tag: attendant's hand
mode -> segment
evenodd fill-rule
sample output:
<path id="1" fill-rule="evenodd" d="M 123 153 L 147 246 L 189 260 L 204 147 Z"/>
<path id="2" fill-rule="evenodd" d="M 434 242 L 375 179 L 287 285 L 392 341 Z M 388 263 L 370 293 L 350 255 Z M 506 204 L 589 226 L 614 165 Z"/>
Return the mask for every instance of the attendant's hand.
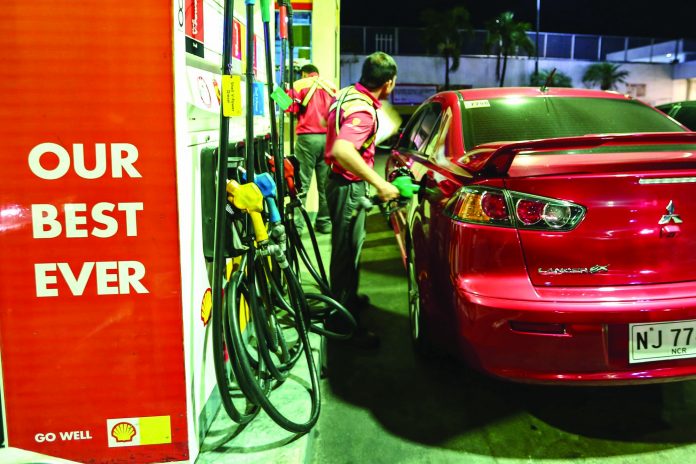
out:
<path id="1" fill-rule="evenodd" d="M 381 201 L 386 202 L 400 197 L 400 193 L 398 189 L 393 185 L 385 180 L 383 180 L 377 188 L 377 195 Z"/>

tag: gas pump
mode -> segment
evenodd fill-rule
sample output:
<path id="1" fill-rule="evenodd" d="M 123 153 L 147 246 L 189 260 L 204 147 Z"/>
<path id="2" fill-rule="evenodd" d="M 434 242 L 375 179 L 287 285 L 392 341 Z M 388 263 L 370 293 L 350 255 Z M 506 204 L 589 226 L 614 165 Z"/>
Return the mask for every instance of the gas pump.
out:
<path id="1" fill-rule="evenodd" d="M 297 265 L 292 269 L 288 256 L 299 256 L 309 269 L 313 265 L 294 227 L 294 222 L 283 217 L 281 205 L 286 201 L 283 192 L 291 194 L 291 202 L 296 199 L 292 176 L 293 166 L 282 156 L 282 147 L 274 143 L 273 131 L 270 137 L 255 137 L 252 109 L 255 103 L 253 94 L 254 76 L 251 60 L 247 60 L 245 74 L 246 104 L 244 145 L 237 145 L 231 164 L 224 104 L 221 117 L 219 146 L 214 153 L 206 152 L 201 161 L 202 172 L 211 172 L 214 158 L 218 168 L 202 182 L 215 184 L 212 253 L 212 316 L 213 346 L 218 390 L 225 410 L 233 421 L 242 425 L 252 420 L 260 408 L 282 428 L 297 433 L 307 433 L 318 419 L 320 408 L 319 380 L 308 337 L 309 332 L 346 339 L 355 327 L 355 322 L 349 312 L 332 298 L 314 236 L 313 245 L 320 271 L 309 270 L 319 281 L 323 294 L 305 294 L 297 276 Z M 275 402 L 272 392 L 287 379 L 290 371 L 304 354 L 310 377 L 309 398 L 310 406 L 308 417 L 301 420 L 288 417 Z M 348 333 L 333 333 L 323 328 L 322 321 L 334 312 L 347 320 Z M 247 33 L 247 55 L 252 54 L 253 21 L 255 0 L 246 0 Z M 272 74 L 268 68 L 268 95 L 278 100 L 277 88 L 272 92 Z M 223 76 L 223 96 L 232 91 L 225 86 L 231 81 Z M 211 187 L 205 186 L 207 202 L 213 197 Z M 231 272 L 227 272 L 232 255 L 240 256 L 238 261 L 233 260 Z M 269 99 L 269 114 L 275 114 L 275 104 Z M 223 70 L 231 68 L 223 52 Z M 268 172 L 269 164 L 274 168 L 275 178 Z M 265 0 L 260 6 L 265 10 L 270 6 Z M 266 154 L 265 145 L 276 153 Z M 264 21 L 265 36 L 269 35 Z M 287 229 L 293 239 L 288 240 Z"/>

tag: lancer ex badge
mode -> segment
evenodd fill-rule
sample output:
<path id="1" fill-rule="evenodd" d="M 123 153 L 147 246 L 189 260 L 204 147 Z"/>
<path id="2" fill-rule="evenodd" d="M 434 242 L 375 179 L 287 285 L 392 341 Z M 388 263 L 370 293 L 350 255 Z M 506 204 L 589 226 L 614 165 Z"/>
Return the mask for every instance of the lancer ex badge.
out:
<path id="1" fill-rule="evenodd" d="M 542 275 L 552 275 L 575 274 L 589 274 L 604 273 L 608 272 L 609 265 L 594 265 L 591 267 L 573 268 L 565 267 L 543 268 L 538 268 L 538 273 Z"/>
<path id="2" fill-rule="evenodd" d="M 660 225 L 668 224 L 672 220 L 675 224 L 679 224 L 683 222 L 679 215 L 674 213 L 675 208 L 671 199 L 666 208 L 666 214 L 662 216 L 658 223 Z"/>

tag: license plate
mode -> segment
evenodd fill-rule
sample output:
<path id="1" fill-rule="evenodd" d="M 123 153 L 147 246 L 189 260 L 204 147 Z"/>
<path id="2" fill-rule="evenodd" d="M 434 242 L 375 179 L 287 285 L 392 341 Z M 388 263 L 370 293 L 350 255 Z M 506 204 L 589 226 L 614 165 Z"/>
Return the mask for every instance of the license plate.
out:
<path id="1" fill-rule="evenodd" d="M 637 363 L 696 357 L 696 320 L 688 320 L 686 321 L 676 321 L 657 323 L 649 323 L 629 324 L 629 363 Z"/>

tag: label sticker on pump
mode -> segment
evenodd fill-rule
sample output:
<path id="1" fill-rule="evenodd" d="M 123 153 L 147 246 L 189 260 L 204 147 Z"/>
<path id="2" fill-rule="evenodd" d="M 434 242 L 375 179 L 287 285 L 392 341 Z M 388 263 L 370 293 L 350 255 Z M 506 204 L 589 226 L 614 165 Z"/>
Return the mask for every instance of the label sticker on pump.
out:
<path id="1" fill-rule="evenodd" d="M 241 76 L 237 75 L 223 75 L 222 78 L 223 113 L 225 117 L 243 116 L 242 103 Z"/>

